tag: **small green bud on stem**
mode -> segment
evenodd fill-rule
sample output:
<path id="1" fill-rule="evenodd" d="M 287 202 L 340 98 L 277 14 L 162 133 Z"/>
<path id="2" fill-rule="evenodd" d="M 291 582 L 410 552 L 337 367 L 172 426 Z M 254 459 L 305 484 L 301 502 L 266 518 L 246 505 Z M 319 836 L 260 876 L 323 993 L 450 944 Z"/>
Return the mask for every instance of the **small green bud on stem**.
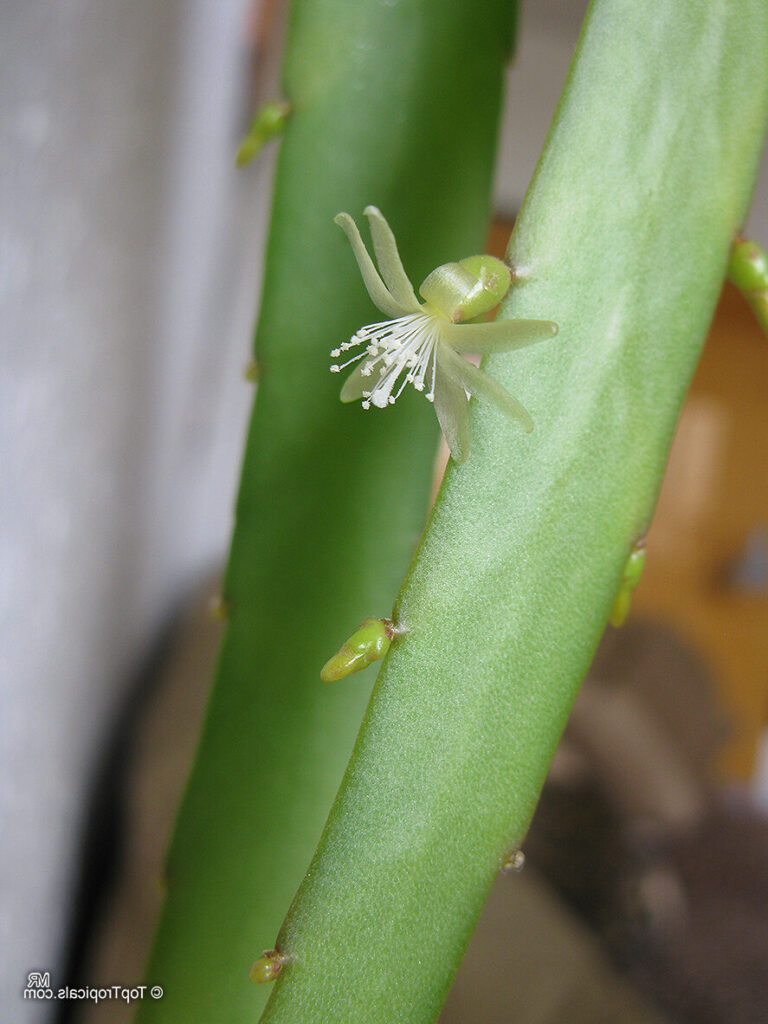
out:
<path id="1" fill-rule="evenodd" d="M 365 668 L 373 662 L 384 658 L 396 633 L 393 622 L 388 619 L 367 618 L 338 651 L 324 666 L 320 674 L 321 680 L 326 683 L 336 681 Z"/>
<path id="2" fill-rule="evenodd" d="M 250 980 L 256 983 L 267 983 L 275 980 L 289 959 L 275 949 L 264 950 L 262 955 L 254 962 L 250 969 L 249 974 Z"/>
<path id="3" fill-rule="evenodd" d="M 728 279 L 744 294 L 764 332 L 768 335 L 768 252 L 755 242 L 738 236 L 732 247 L 727 272 Z"/>
<path id="4" fill-rule="evenodd" d="M 212 618 L 218 621 L 227 621 L 229 614 L 229 606 L 227 601 L 220 593 L 211 597 L 208 603 L 208 610 Z"/>
<path id="5" fill-rule="evenodd" d="M 274 101 L 264 105 L 257 113 L 248 132 L 240 143 L 236 156 L 236 166 L 241 167 L 247 165 L 255 158 L 266 143 L 283 133 L 290 113 L 290 105 L 284 101 Z"/>
<path id="6" fill-rule="evenodd" d="M 243 369 L 243 375 L 245 380 L 252 383 L 258 383 L 260 375 L 259 367 L 257 361 L 254 359 L 249 359 L 246 363 Z"/>
<path id="7" fill-rule="evenodd" d="M 640 581 L 646 558 L 645 538 L 641 538 L 634 545 L 631 553 L 625 565 L 620 584 L 609 618 L 611 625 L 618 629 L 625 621 L 630 611 L 632 593 Z"/>

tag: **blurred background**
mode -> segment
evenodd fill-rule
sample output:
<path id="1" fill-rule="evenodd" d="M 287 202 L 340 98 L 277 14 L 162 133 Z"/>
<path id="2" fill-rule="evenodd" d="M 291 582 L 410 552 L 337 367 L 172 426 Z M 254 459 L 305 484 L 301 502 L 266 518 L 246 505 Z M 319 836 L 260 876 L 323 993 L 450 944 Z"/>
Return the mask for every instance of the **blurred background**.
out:
<path id="1" fill-rule="evenodd" d="M 234 153 L 258 103 L 277 97 L 283 0 L 58 0 L 57 4 L 7 0 L 0 5 L 0 206 L 2 532 L 0 538 L 2 897 L 0 1021 L 129 1020 L 125 1006 L 32 1003 L 21 998 L 30 971 L 49 970 L 58 984 L 138 984 L 161 893 L 157 883 L 167 836 L 195 743 L 220 628 L 208 607 L 226 551 L 241 448 L 254 386 L 244 378 L 257 306 L 275 146 L 242 171 L 234 168 Z M 768 487 L 768 347 L 739 294 L 726 288 L 680 425 L 628 625 L 609 630 L 563 741 L 528 842 L 526 871 L 500 880 L 443 1016 L 446 1021 L 768 1021 Z M 516 63 L 511 70 L 496 182 L 490 249 L 501 254 L 557 102 L 586 6 L 583 0 L 539 0 L 523 5 Z M 768 165 L 764 160 L 747 232 L 768 241 Z"/>

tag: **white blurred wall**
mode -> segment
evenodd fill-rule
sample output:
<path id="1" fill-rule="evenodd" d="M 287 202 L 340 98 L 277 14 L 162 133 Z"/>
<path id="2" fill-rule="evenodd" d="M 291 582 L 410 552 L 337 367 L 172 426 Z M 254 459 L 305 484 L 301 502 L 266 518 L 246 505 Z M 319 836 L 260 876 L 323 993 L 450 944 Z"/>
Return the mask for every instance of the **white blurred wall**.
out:
<path id="1" fill-rule="evenodd" d="M 2 522 L 0 537 L 0 791 L 1 847 L 0 1020 L 7 1024 L 44 1019 L 52 1007 L 20 1000 L 28 970 L 50 968 L 55 986 L 89 773 L 122 690 L 155 636 L 190 586 L 225 550 L 251 387 L 242 379 L 256 303 L 270 161 L 238 174 L 232 160 L 247 99 L 246 0 L 59 0 L 55 3 L 3 0 L 0 9 L 0 287 Z"/>

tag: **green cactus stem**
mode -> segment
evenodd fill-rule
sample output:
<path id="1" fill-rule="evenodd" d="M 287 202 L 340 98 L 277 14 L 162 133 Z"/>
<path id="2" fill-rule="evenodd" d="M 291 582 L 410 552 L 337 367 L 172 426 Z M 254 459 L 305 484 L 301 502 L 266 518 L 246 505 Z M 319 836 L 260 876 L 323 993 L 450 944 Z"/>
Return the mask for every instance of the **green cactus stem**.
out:
<path id="1" fill-rule="evenodd" d="M 335 641 L 369 609 L 390 608 L 425 521 L 438 430 L 429 406 L 413 394 L 379 420 L 338 402 L 338 380 L 328 372 L 328 352 L 374 314 L 345 241 L 332 219 L 343 208 L 361 209 L 374 196 L 387 206 L 405 260 L 422 276 L 445 259 L 484 248 L 499 110 L 515 9 L 508 0 L 489 0 L 479 18 L 475 0 L 393 0 L 296 0 L 291 9 L 283 85 L 291 110 L 280 145 L 256 348 L 260 377 L 245 455 L 231 552 L 223 589 L 229 608 L 227 627 L 200 746 L 179 816 L 168 864 L 168 894 L 146 977 L 164 988 L 163 1000 L 144 1000 L 138 1013 L 143 1024 L 236 1024 L 257 1019 L 270 987 L 249 984 L 248 970 L 259 950 L 273 943 L 286 909 L 312 855 L 352 748 L 373 680 L 360 676 L 356 686 L 323 687 L 317 676 Z"/>
<path id="2" fill-rule="evenodd" d="M 473 454 L 462 467 L 449 466 L 438 501 L 393 613 L 409 629 L 384 660 L 355 750 L 317 851 L 280 932 L 278 945 L 293 958 L 275 984 L 261 1024 L 427 1024 L 435 1019 L 505 853 L 523 840 L 569 711 L 607 620 L 631 545 L 649 526 L 676 421 L 720 292 L 735 231 L 744 220 L 763 144 L 768 108 L 768 5 L 762 0 L 647 0 L 593 0 L 546 147 L 511 238 L 507 262 L 527 269 L 502 305 L 499 317 L 549 318 L 560 325 L 557 343 L 487 358 L 487 370 L 507 389 L 522 381 L 536 429 L 529 436 L 505 431 L 487 403 L 472 404 Z M 509 957 L 521 956 L 523 933 Z"/>

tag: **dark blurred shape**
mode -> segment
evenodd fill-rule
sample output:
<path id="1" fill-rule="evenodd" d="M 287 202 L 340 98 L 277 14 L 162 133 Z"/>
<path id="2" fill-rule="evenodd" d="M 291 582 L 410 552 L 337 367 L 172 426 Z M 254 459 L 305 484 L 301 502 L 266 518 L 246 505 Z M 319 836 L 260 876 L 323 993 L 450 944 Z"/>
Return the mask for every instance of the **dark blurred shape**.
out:
<path id="1" fill-rule="evenodd" d="M 647 998 L 684 1024 L 743 1024 L 768 1018 L 768 824 L 747 807 L 731 808 L 714 780 L 710 765 L 727 733 L 711 682 L 699 658 L 668 629 L 649 624 L 631 624 L 619 632 L 608 631 L 576 706 L 524 848 L 529 861 L 600 938 L 615 963 Z"/>
<path id="2" fill-rule="evenodd" d="M 736 590 L 755 595 L 768 595 L 768 525 L 756 529 L 748 536 L 742 548 L 727 567 L 726 576 L 726 584 Z"/>
<path id="3" fill-rule="evenodd" d="M 629 975 L 681 1021 L 697 1024 L 744 1024 L 768 1020 L 768 823 L 747 808 L 734 809 L 719 804 L 693 832 L 675 839 L 657 853 L 657 862 L 678 887 L 681 901 L 676 913 L 668 914 L 663 928 L 655 921 L 635 922 L 634 932 L 623 936 L 616 950 L 624 957 Z"/>
<path id="4" fill-rule="evenodd" d="M 541 876 L 527 866 L 520 876 L 502 875 L 496 882 L 438 1024 L 666 1024 L 673 1024 L 612 967 L 596 935 L 573 914 Z"/>

